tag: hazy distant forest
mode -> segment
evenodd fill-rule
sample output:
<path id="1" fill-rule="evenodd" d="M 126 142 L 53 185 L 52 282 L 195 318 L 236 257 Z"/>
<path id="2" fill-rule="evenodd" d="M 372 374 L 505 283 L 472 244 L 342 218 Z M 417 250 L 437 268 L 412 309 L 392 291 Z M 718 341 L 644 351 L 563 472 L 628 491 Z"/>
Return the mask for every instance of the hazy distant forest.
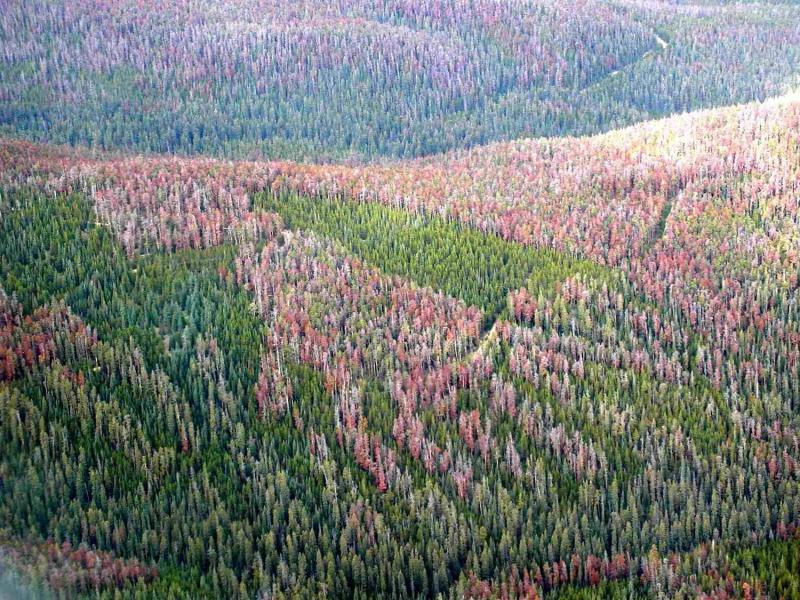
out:
<path id="1" fill-rule="evenodd" d="M 544 599 L 800 599 L 800 4 L 794 1 L 638 0 L 0 0 L 0 599 L 403 598 Z"/>

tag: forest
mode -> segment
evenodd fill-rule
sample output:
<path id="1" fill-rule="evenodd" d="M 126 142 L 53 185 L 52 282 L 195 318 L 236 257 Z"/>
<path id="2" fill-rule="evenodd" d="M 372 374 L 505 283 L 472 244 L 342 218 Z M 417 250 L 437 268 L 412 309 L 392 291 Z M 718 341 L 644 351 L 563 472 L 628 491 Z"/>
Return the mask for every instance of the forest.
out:
<path id="1" fill-rule="evenodd" d="M 195 599 L 199 598 L 800 599 L 800 93 L 792 91 L 800 61 L 800 8 L 792 3 L 595 1 L 572 5 L 544 0 L 319 2 L 11 0 L 0 16 L 0 276 L 0 598 Z"/>
<path id="2" fill-rule="evenodd" d="M 0 134 L 98 148 L 225 157 L 330 161 L 415 157 L 499 141 L 531 137 L 592 134 L 684 111 L 763 99 L 785 93 L 800 82 L 800 16 L 795 2 L 772 0 L 764 2 L 628 0 L 470 0 L 77 0 L 5 0 L 0 16 L 0 40 L 7 40 L 0 53 Z"/>

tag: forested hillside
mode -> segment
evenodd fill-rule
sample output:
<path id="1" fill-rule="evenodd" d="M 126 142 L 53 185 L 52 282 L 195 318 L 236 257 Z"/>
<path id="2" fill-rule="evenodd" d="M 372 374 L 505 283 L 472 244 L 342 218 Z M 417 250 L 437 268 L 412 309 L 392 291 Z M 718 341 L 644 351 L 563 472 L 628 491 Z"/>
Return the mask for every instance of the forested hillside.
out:
<path id="1" fill-rule="evenodd" d="M 514 141 L 417 160 L 357 166 L 316 166 L 286 162 L 236 162 L 203 158 L 120 156 L 5 139 L 0 145 L 0 566 L 9 573 L 0 583 L 43 595 L 162 598 L 279 597 L 627 598 L 631 597 L 792 598 L 800 594 L 799 294 L 800 100 L 789 94 L 776 100 L 679 116 L 593 137 Z"/>
<path id="2" fill-rule="evenodd" d="M 0 133 L 41 141 L 161 153 L 208 154 L 233 158 L 281 158 L 322 161 L 385 156 L 412 157 L 521 137 L 595 133 L 673 113 L 762 99 L 784 93 L 800 83 L 800 7 L 794 2 L 699 2 L 631 0 L 561 2 L 557 0 L 158 0 L 5 0 L 0 16 Z"/>
<path id="3" fill-rule="evenodd" d="M 0 0 L 0 598 L 106 599 L 333 598 L 786 600 L 800 598 L 800 6 L 788 0 Z"/>

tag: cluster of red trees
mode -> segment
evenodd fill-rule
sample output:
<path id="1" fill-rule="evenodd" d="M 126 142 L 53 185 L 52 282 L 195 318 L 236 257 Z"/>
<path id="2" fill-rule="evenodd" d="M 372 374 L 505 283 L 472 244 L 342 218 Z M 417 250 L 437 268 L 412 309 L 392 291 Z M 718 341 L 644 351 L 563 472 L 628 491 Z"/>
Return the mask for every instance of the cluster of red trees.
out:
<path id="1" fill-rule="evenodd" d="M 28 315 L 24 315 L 19 304 L 5 295 L 4 291 L 0 287 L 0 381 L 10 381 L 24 372 L 35 369 L 39 365 L 48 364 L 58 356 L 68 352 L 75 356 L 87 356 L 87 352 L 97 341 L 96 333 L 90 329 L 64 305 L 42 307 Z M 82 383 L 84 377 L 82 373 L 73 373 L 75 380 Z"/>
<path id="2" fill-rule="evenodd" d="M 68 541 L 61 544 L 50 541 L 40 543 L 18 542 L 7 544 L 0 543 L 0 564 L 8 562 L 23 573 L 37 571 L 54 591 L 84 592 L 106 588 L 120 588 L 131 582 L 141 581 L 148 582 L 157 577 L 158 571 L 156 567 L 146 566 L 136 559 L 126 560 L 118 558 L 107 552 L 93 551 L 83 546 L 73 547 Z"/>
<path id="3" fill-rule="evenodd" d="M 522 598 L 530 600 L 537 600 L 542 597 L 542 593 L 567 584 L 586 584 L 594 586 L 604 579 L 610 581 L 627 577 L 630 569 L 630 558 L 623 554 L 618 554 L 610 559 L 603 560 L 591 554 L 584 559 L 574 554 L 568 562 L 563 560 L 541 565 L 534 565 L 532 569 L 525 569 L 520 573 L 516 567 L 512 567 L 503 579 L 498 582 L 482 581 L 473 574 L 471 575 L 467 597 L 476 600 L 494 598 Z"/>
<path id="4" fill-rule="evenodd" d="M 336 399 L 340 441 L 352 447 L 359 465 L 372 474 L 379 488 L 384 489 L 396 476 L 394 451 L 387 449 L 374 434 L 370 435 L 361 407 L 360 379 L 367 376 L 393 377 L 392 396 L 399 409 L 392 428 L 398 448 L 407 448 L 414 459 L 422 460 L 427 470 L 446 472 L 451 466 L 450 453 L 425 437 L 424 427 L 417 414 L 421 399 L 424 406 L 447 404 L 442 413 L 454 410 L 452 394 L 446 401 L 436 392 L 451 384 L 442 374 L 451 372 L 449 361 L 464 357 L 476 344 L 480 334 L 481 311 L 429 290 L 417 288 L 397 277 L 386 277 L 345 255 L 340 249 L 311 235 L 285 232 L 281 241 L 269 241 L 259 256 L 254 254 L 251 246 L 244 246 L 237 260 L 237 279 L 252 289 L 259 309 L 270 326 L 272 345 L 278 350 L 262 359 L 262 372 L 256 392 L 259 404 L 276 412 L 284 411 L 289 395 L 276 376 L 280 353 L 320 369 L 326 377 L 326 386 Z"/>

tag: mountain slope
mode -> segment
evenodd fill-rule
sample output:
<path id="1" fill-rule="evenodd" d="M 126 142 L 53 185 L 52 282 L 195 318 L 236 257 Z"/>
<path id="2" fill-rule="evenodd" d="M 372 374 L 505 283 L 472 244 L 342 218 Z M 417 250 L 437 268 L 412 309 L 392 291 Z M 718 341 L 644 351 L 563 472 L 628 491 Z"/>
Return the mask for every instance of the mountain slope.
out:
<path id="1" fill-rule="evenodd" d="M 0 515 L 10 547 L 52 548 L 54 563 L 77 573 L 66 579 L 44 558 L 43 577 L 66 593 L 143 594 L 147 597 L 292 596 L 540 596 L 588 586 L 604 596 L 794 593 L 800 508 L 797 202 L 800 161 L 800 100 L 793 97 L 675 117 L 589 138 L 522 140 L 428 158 L 355 167 L 107 155 L 9 140 L 0 143 L 0 270 L 3 290 L 0 336 Z M 57 555 L 65 540 L 117 563 L 121 576 L 91 579 L 83 563 Z"/>
<path id="2" fill-rule="evenodd" d="M 304 160 L 418 156 L 521 137 L 594 133 L 677 112 L 762 99 L 786 92 L 800 74 L 800 8 L 795 4 L 690 5 L 668 2 L 602 2 L 591 0 L 568 4 L 547 0 L 465 2 L 461 0 L 322 2 L 317 0 L 164 2 L 86 0 L 81 2 L 7 1 L 0 23 L 4 46 L 0 58 L 0 129 L 6 135 L 102 148 L 246 158 L 250 156 Z"/>

